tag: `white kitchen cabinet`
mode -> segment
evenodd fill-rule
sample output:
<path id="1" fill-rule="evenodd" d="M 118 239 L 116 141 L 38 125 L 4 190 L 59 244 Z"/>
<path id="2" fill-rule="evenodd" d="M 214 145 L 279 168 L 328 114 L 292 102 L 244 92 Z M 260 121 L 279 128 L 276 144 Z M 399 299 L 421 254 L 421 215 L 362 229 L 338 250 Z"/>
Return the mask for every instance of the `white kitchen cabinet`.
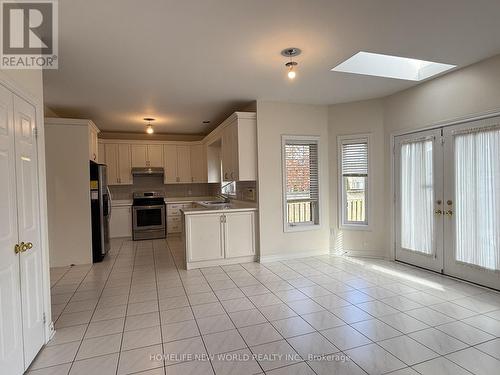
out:
<path id="1" fill-rule="evenodd" d="M 107 167 L 108 179 L 108 185 L 128 185 L 132 184 L 131 166 L 132 168 L 131 159 L 130 144 L 112 143 L 105 143 L 105 158 Z"/>
<path id="2" fill-rule="evenodd" d="M 223 213 L 219 212 L 210 213 L 190 214 L 184 215 L 184 230 L 183 237 L 186 254 L 186 267 L 189 269 L 233 263 L 243 261 L 255 261 L 256 247 L 255 211 L 240 211 L 232 212 L 224 211 Z"/>
<path id="3" fill-rule="evenodd" d="M 191 162 L 190 145 L 180 145 L 170 144 L 164 146 L 163 152 L 164 154 L 164 184 L 181 183 L 192 183 L 191 166 Z"/>
<path id="4" fill-rule="evenodd" d="M 148 159 L 147 157 L 148 166 L 153 167 L 162 167 L 163 165 L 163 146 L 160 144 L 157 144 L 153 145 L 148 145 Z"/>
<path id="5" fill-rule="evenodd" d="M 190 146 L 177 146 L 177 165 L 178 183 L 188 183 L 192 182 L 191 165 Z"/>
<path id="6" fill-rule="evenodd" d="M 182 232 L 182 216 L 181 209 L 190 208 L 194 205 L 190 202 L 186 203 L 176 202 L 166 204 L 167 212 L 167 234 L 169 235 L 174 234 L 178 234 Z"/>
<path id="7" fill-rule="evenodd" d="M 186 253 L 187 262 L 194 262 L 224 259 L 224 250 L 223 215 L 216 213 L 214 214 L 190 215 L 185 217 Z"/>
<path id="8" fill-rule="evenodd" d="M 131 166 L 134 167 L 146 167 L 147 165 L 147 145 L 140 145 L 135 144 L 131 145 Z"/>
<path id="9" fill-rule="evenodd" d="M 207 166 L 206 149 L 204 145 L 191 145 L 190 148 L 190 162 L 191 178 L 191 182 L 196 183 L 200 183 L 207 182 Z"/>
<path id="10" fill-rule="evenodd" d="M 207 145 L 206 149 L 206 153 L 207 163 L 206 161 L 207 169 L 207 183 L 222 183 L 221 176 L 221 147 L 220 145 L 221 143 L 219 139 L 218 141 L 211 144 Z"/>
<path id="11" fill-rule="evenodd" d="M 224 236 L 225 240 L 225 258 L 231 258 L 255 255 L 255 217 L 254 212 L 236 212 L 225 214 Z"/>
<path id="12" fill-rule="evenodd" d="M 89 144 L 89 160 L 93 161 L 98 162 L 99 155 L 98 142 L 98 137 L 99 129 L 91 122 L 89 122 L 88 130 Z"/>
<path id="13" fill-rule="evenodd" d="M 156 145 L 148 144 L 131 144 L 131 157 L 132 167 L 159 167 L 163 166 L 163 148 L 161 144 Z"/>
<path id="14" fill-rule="evenodd" d="M 167 184 L 178 183 L 177 164 L 177 145 L 165 145 L 164 148 L 164 183 Z"/>
<path id="15" fill-rule="evenodd" d="M 105 147 L 103 143 L 99 142 L 98 143 L 98 163 L 103 164 L 105 164 Z"/>
<path id="16" fill-rule="evenodd" d="M 110 224 L 110 238 L 127 237 L 132 237 L 132 206 L 128 205 L 126 206 L 113 206 L 111 215 Z"/>
<path id="17" fill-rule="evenodd" d="M 222 133 L 222 177 L 224 181 L 253 181 L 257 179 L 257 144 L 256 123 L 255 114 L 242 114 L 237 112 L 228 119 Z"/>

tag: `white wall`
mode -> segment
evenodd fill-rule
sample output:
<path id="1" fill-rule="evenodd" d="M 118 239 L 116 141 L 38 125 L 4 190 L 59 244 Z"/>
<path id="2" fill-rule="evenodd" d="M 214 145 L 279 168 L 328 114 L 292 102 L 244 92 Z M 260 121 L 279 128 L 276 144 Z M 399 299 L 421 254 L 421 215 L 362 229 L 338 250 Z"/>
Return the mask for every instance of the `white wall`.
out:
<path id="1" fill-rule="evenodd" d="M 384 256 L 386 244 L 385 228 L 384 181 L 384 122 L 382 100 L 377 100 L 364 101 L 330 106 L 328 113 L 328 126 L 330 151 L 329 162 L 330 184 L 330 224 L 333 229 L 331 241 L 331 248 L 335 251 L 347 251 L 353 255 Z M 353 134 L 370 134 L 370 168 L 369 183 L 370 189 L 368 217 L 370 225 L 370 230 L 341 230 L 339 224 L 338 159 L 337 137 L 343 135 L 351 135 Z"/>
<path id="2" fill-rule="evenodd" d="M 260 251 L 261 259 L 265 260 L 302 255 L 307 253 L 311 254 L 326 253 L 329 249 L 329 209 L 328 132 L 327 107 L 263 101 L 257 101 L 258 171 L 260 231 Z M 283 227 L 282 176 L 281 153 L 281 135 L 311 135 L 320 137 L 320 226 L 317 230 L 297 232 L 284 232 Z"/>
<path id="3" fill-rule="evenodd" d="M 332 224 L 337 222 L 336 202 L 337 192 L 335 181 L 337 177 L 336 152 L 336 135 L 369 132 L 376 136 L 377 142 L 372 142 L 372 158 L 374 165 L 372 172 L 376 179 L 371 185 L 376 199 L 373 212 L 376 216 L 372 219 L 375 226 L 371 232 L 344 231 L 342 236 L 344 248 L 348 250 L 360 250 L 370 255 L 380 255 L 381 250 L 386 257 L 392 257 L 393 240 L 392 236 L 393 220 L 392 216 L 393 208 L 391 177 L 392 170 L 391 159 L 391 133 L 402 131 L 410 131 L 458 119 L 500 110 L 500 55 L 464 68 L 382 99 L 353 103 L 335 105 L 329 106 L 330 157 L 331 191 L 332 207 L 330 212 Z M 380 138 L 381 128 L 383 131 L 382 142 Z M 368 247 L 364 246 L 367 241 Z"/>
<path id="4" fill-rule="evenodd" d="M 67 266 L 73 264 L 88 264 L 92 262 L 91 226 L 90 211 L 89 182 L 89 161 L 88 126 L 52 124 L 46 120 L 45 127 L 47 177 L 47 194 L 50 250 L 50 267 Z"/>

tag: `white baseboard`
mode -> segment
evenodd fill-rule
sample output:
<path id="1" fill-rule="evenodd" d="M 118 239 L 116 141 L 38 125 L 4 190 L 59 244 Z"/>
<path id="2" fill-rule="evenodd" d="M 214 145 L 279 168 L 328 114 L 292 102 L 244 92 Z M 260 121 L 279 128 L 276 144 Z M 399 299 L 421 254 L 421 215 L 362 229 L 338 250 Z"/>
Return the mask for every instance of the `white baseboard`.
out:
<path id="1" fill-rule="evenodd" d="M 259 261 L 261 263 L 266 263 L 286 260 L 302 258 L 326 255 L 330 254 L 330 252 L 327 248 L 326 250 L 318 250 L 299 252 L 288 254 L 279 254 L 264 256 L 261 255 Z"/>

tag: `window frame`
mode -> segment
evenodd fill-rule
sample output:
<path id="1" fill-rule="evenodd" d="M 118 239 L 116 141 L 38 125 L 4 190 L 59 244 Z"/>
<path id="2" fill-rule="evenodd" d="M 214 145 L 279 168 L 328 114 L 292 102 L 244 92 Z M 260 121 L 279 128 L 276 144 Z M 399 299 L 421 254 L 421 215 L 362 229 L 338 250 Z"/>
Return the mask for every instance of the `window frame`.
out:
<path id="1" fill-rule="evenodd" d="M 371 207 L 372 197 L 372 176 L 371 133 L 365 133 L 363 134 L 343 135 L 337 136 L 338 186 L 337 194 L 338 198 L 338 217 L 339 229 L 350 230 L 360 230 L 367 231 L 371 230 L 372 222 L 372 211 Z M 367 163 L 367 174 L 365 188 L 365 197 L 366 201 L 365 208 L 365 222 L 347 222 L 345 206 L 347 202 L 346 193 L 344 186 L 344 177 L 342 171 L 342 146 L 346 144 L 361 143 L 366 141 L 367 145 L 368 162 Z"/>
<path id="2" fill-rule="evenodd" d="M 281 135 L 281 151 L 282 163 L 281 167 L 282 177 L 282 210 L 283 232 L 292 232 L 305 231 L 318 230 L 322 227 L 321 212 L 322 212 L 321 205 L 322 197 L 321 199 L 322 192 L 320 188 L 321 184 L 320 173 L 321 162 L 320 149 L 320 136 L 304 135 L 303 136 L 297 135 Z M 294 224 L 292 225 L 288 223 L 287 198 L 287 180 L 286 159 L 285 146 L 288 141 L 310 143 L 316 143 L 317 149 L 317 165 L 318 173 L 317 180 L 318 188 L 317 221 L 315 221 Z"/>

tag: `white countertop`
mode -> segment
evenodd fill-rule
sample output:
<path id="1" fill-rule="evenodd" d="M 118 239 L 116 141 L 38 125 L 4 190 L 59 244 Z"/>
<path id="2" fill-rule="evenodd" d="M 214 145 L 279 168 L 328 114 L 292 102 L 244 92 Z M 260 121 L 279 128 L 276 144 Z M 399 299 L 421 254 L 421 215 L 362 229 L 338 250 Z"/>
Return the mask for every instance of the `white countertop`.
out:
<path id="1" fill-rule="evenodd" d="M 228 212 L 236 212 L 253 211 L 257 211 L 256 204 L 248 202 L 236 201 L 223 205 L 205 206 L 198 205 L 198 207 L 188 208 L 181 209 L 181 211 L 184 215 L 199 214 L 204 214 L 208 213 L 221 211 Z"/>
<path id="2" fill-rule="evenodd" d="M 208 201 L 215 200 L 219 199 L 217 197 L 209 196 L 195 196 L 191 197 L 165 197 L 165 203 L 187 203 L 201 201 Z"/>

